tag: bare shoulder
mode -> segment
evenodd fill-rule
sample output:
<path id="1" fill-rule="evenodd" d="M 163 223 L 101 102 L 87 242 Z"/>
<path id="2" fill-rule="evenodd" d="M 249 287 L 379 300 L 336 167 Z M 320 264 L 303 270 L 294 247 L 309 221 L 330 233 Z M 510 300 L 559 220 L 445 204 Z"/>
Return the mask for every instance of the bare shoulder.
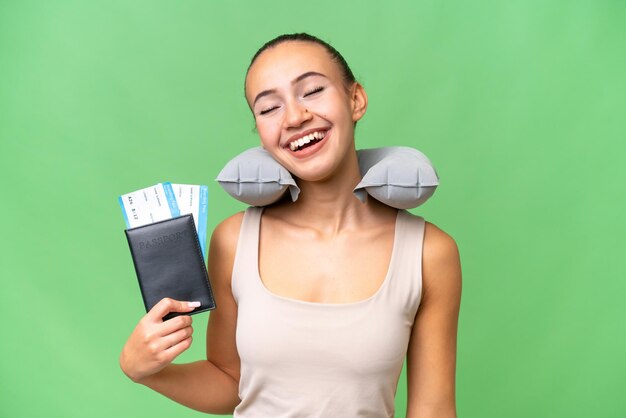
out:
<path id="1" fill-rule="evenodd" d="M 424 247 L 423 252 L 424 258 L 428 258 L 432 260 L 437 260 L 446 259 L 452 256 L 458 255 L 458 249 L 455 241 L 451 236 L 435 225 L 429 222 L 425 222 L 425 226 Z"/>
<path id="2" fill-rule="evenodd" d="M 455 240 L 448 234 L 432 223 L 426 222 L 423 250 L 423 277 L 424 285 L 426 292 L 430 288 L 434 288 L 445 287 L 449 290 L 460 289 L 461 283 L 461 272 L 459 251 Z"/>
<path id="3" fill-rule="evenodd" d="M 209 272 L 214 274 L 215 279 L 230 279 L 230 274 L 226 273 L 232 269 L 244 212 L 239 212 L 225 219 L 216 226 L 211 236 L 208 262 Z"/>
<path id="4" fill-rule="evenodd" d="M 243 220 L 244 212 L 239 212 L 230 216 L 219 223 L 214 230 L 211 239 L 212 242 L 221 247 L 231 247 L 236 245 L 239 235 L 241 225 Z"/>

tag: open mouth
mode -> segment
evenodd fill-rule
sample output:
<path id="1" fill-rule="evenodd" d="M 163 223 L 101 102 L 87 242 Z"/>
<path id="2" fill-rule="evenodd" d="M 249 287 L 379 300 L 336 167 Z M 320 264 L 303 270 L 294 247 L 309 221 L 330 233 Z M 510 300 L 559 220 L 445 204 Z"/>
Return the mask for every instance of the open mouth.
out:
<path id="1" fill-rule="evenodd" d="M 309 147 L 321 141 L 326 135 L 326 131 L 315 131 L 304 136 L 289 143 L 289 147 L 291 151 L 296 152 L 300 151 Z"/>

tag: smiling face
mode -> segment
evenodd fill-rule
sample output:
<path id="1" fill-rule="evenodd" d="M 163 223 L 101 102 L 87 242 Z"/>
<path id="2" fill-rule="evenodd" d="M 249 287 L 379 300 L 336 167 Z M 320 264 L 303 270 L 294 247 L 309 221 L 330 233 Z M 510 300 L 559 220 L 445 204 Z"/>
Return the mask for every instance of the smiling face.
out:
<path id="1" fill-rule="evenodd" d="M 278 161 L 297 177 L 309 181 L 323 180 L 334 172 L 350 151 L 354 151 L 354 123 L 362 117 L 367 107 L 367 96 L 358 82 L 346 87 L 340 68 L 323 47 L 313 42 L 289 41 L 277 45 L 266 50 L 259 55 L 250 68 L 246 80 L 246 97 L 255 117 L 256 127 L 263 146 Z"/>

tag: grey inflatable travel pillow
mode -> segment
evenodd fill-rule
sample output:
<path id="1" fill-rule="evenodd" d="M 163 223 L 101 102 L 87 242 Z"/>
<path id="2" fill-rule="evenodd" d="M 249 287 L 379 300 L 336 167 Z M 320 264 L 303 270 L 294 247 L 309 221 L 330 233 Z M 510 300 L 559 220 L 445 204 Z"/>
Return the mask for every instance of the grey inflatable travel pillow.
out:
<path id="1" fill-rule="evenodd" d="M 355 196 L 365 203 L 368 194 L 389 206 L 401 209 L 414 208 L 424 203 L 434 192 L 438 184 L 438 177 L 434 168 L 426 156 L 415 149 L 407 147 L 385 147 L 381 148 L 357 150 L 362 180 L 354 190 Z M 216 179 L 226 192 L 236 199 L 253 206 L 266 206 L 278 200 L 289 189 L 292 201 L 296 201 L 300 191 L 291 174 L 261 147 L 255 147 L 240 154 L 227 163 Z"/>

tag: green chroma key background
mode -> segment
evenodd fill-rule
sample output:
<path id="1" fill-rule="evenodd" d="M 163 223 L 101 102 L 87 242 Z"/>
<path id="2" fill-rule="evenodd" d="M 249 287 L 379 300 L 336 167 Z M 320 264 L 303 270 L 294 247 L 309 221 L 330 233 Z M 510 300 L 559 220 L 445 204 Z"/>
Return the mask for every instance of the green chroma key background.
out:
<path id="1" fill-rule="evenodd" d="M 209 184 L 209 229 L 244 205 L 227 196 L 213 180 L 226 161 L 258 142 L 243 94 L 243 78 L 250 58 L 262 43 L 283 32 L 308 31 L 329 41 L 343 53 L 369 94 L 370 107 L 356 134 L 359 148 L 399 145 L 416 146 L 433 160 L 442 182 L 432 200 L 415 211 L 456 238 L 462 254 L 464 285 L 458 348 L 458 412 L 463 418 L 626 417 L 626 303 L 624 160 L 626 153 L 626 2 L 615 0 L 547 1 L 392 1 L 384 2 L 202 1 L 60 1 L 11 0 L 0 2 L 0 168 L 3 181 L 1 259 L 0 417 L 191 417 L 200 415 L 125 379 L 117 364 L 120 350 L 143 310 L 116 196 L 163 181 Z M 195 343 L 181 361 L 203 358 L 207 314 L 195 317 Z M 406 393 L 403 373 L 397 393 L 397 417 L 405 415 Z"/>

